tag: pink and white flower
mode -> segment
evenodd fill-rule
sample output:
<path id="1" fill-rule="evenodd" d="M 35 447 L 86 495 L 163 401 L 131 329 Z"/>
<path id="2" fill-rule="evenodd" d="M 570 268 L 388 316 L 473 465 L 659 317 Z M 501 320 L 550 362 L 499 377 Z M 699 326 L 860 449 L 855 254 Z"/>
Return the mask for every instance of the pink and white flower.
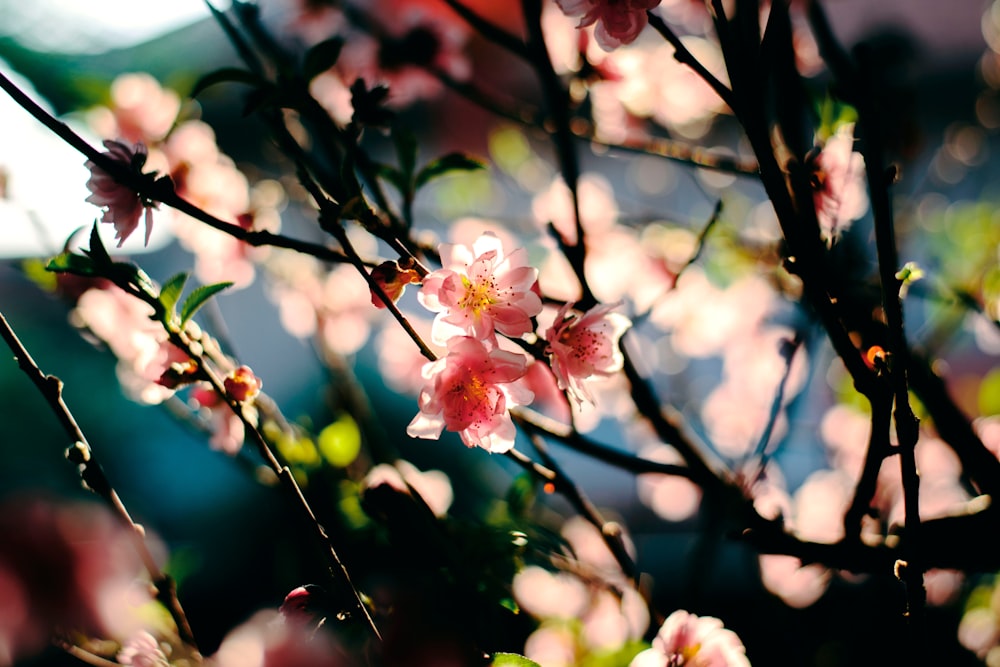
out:
<path id="1" fill-rule="evenodd" d="M 595 37 L 598 44 L 606 51 L 611 51 L 625 44 L 633 42 L 648 23 L 646 12 L 658 6 L 661 0 L 556 0 L 559 7 L 568 16 L 581 17 L 579 28 L 596 24 Z"/>
<path id="2" fill-rule="evenodd" d="M 445 344 L 452 336 L 465 334 L 484 341 L 496 342 L 496 332 L 515 337 L 531 332 L 534 328 L 531 319 L 541 311 L 542 305 L 539 296 L 531 290 L 539 271 L 527 264 L 527 252 L 522 247 L 505 256 L 501 241 L 495 234 L 488 232 L 480 236 L 471 246 L 447 244 L 440 245 L 442 268 L 427 274 L 417 298 L 425 308 L 437 312 L 432 331 L 434 343 Z"/>
<path id="3" fill-rule="evenodd" d="M 616 305 L 596 305 L 581 316 L 569 311 L 574 304 L 570 302 L 560 308 L 553 324 L 546 332 L 545 338 L 548 343 L 547 352 L 551 358 L 551 366 L 561 389 L 566 390 L 580 405 L 584 402 L 593 403 L 593 397 L 583 381 L 595 376 L 608 377 L 623 367 L 623 356 L 618 346 L 620 338 L 631 325 L 631 321 L 623 315 L 612 312 Z"/>
<path id="4" fill-rule="evenodd" d="M 745 653 L 745 648 L 738 636 L 730 630 L 726 629 L 720 619 L 708 616 L 700 617 L 684 610 L 677 610 L 666 619 L 653 641 L 653 647 L 636 655 L 629 667 L 666 667 L 676 665 L 690 665 L 700 667 L 749 667 L 750 663 Z"/>
<path id="5" fill-rule="evenodd" d="M 156 207 L 156 203 L 148 200 L 130 188 L 118 182 L 114 177 L 89 159 L 84 165 L 91 171 L 91 176 L 86 184 L 91 193 L 85 201 L 106 209 L 100 221 L 114 224 L 119 248 L 138 226 L 139 220 L 145 210 L 145 242 L 147 246 L 152 229 L 152 209 Z M 141 142 L 134 145 L 118 141 L 104 140 L 104 145 L 108 150 L 102 154 L 113 160 L 120 163 L 138 175 L 148 158 L 148 149 Z"/>
<path id="6" fill-rule="evenodd" d="M 830 242 L 853 221 L 863 216 L 869 207 L 865 183 L 865 169 L 863 156 L 854 150 L 853 123 L 840 125 L 836 132 L 828 138 L 822 148 L 808 164 L 812 170 L 813 199 L 820 230 L 825 241 Z"/>
<path id="7" fill-rule="evenodd" d="M 527 359 L 523 355 L 489 347 L 476 338 L 461 336 L 449 340 L 447 356 L 424 365 L 422 373 L 426 383 L 418 399 L 420 411 L 408 426 L 407 433 L 412 437 L 437 440 L 444 429 L 457 432 L 468 447 L 478 446 L 495 453 L 504 453 L 513 447 L 516 433 L 508 408 L 529 403 L 533 398 L 531 391 L 513 383 L 527 372 Z"/>

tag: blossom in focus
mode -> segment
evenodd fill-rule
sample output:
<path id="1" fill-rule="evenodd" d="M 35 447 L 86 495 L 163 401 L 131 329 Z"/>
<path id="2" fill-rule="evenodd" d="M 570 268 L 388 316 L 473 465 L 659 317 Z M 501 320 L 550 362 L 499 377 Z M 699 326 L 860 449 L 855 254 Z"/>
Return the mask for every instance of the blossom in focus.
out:
<path id="1" fill-rule="evenodd" d="M 813 200 L 823 240 L 830 242 L 853 221 L 864 215 L 868 208 L 868 199 L 865 187 L 865 170 L 863 156 L 854 150 L 853 124 L 848 123 L 838 127 L 836 133 L 826 140 L 821 150 L 807 163 L 812 170 L 811 184 L 813 189 Z"/>
<path id="2" fill-rule="evenodd" d="M 443 267 L 425 276 L 418 298 L 424 307 L 438 313 L 434 322 L 432 339 L 442 345 L 453 335 L 466 334 L 478 339 L 492 342 L 496 340 L 495 331 L 515 338 L 533 330 L 531 319 L 541 311 L 542 305 L 539 296 L 531 289 L 538 276 L 538 270 L 527 264 L 527 252 L 522 247 L 506 256 L 498 236 L 492 233 L 484 233 L 472 245 L 442 244 L 439 249 Z"/>
<path id="3" fill-rule="evenodd" d="M 479 446 L 491 452 L 502 453 L 512 449 L 515 438 L 515 428 L 508 411 L 511 407 L 528 404 L 534 398 L 530 391 L 513 383 L 526 373 L 528 360 L 522 355 L 498 349 L 490 349 L 480 340 L 465 335 L 449 340 L 447 355 L 424 366 L 422 373 L 426 383 L 418 398 L 420 411 L 408 426 L 407 433 L 412 437 L 436 440 L 444 429 L 459 433 L 463 442 L 469 447 Z"/>
<path id="4" fill-rule="evenodd" d="M 720 619 L 707 616 L 700 617 L 684 610 L 677 610 L 667 617 L 653 641 L 653 647 L 636 655 L 629 667 L 664 667 L 676 665 L 694 665 L 698 667 L 749 667 L 750 663 L 745 653 L 745 648 L 737 635 L 724 627 Z"/>
<path id="5" fill-rule="evenodd" d="M 238 402 L 241 403 L 251 400 L 258 395 L 262 386 L 262 380 L 256 376 L 248 366 L 242 365 L 228 374 L 224 380 L 224 386 L 228 395 Z"/>
<path id="6" fill-rule="evenodd" d="M 556 0 L 561 10 L 570 17 L 581 17 L 578 27 L 584 27 L 595 24 L 595 38 L 603 50 L 609 51 L 634 41 L 645 27 L 648 21 L 646 11 L 654 8 L 660 4 L 660 0 Z"/>
<path id="7" fill-rule="evenodd" d="M 84 165 L 91 171 L 91 176 L 86 184 L 92 194 L 86 198 L 87 202 L 106 209 L 100 221 L 114 224 L 119 248 L 138 226 L 139 220 L 145 210 L 145 242 L 147 246 L 152 229 L 152 209 L 156 207 L 156 203 L 146 199 L 133 190 L 115 180 L 115 178 L 89 159 Z M 112 140 L 104 140 L 104 145 L 108 150 L 103 153 L 108 158 L 123 165 L 136 174 L 140 174 L 148 155 L 148 149 L 141 142 L 134 145 Z"/>
<path id="8" fill-rule="evenodd" d="M 619 339 L 632 322 L 626 317 L 613 311 L 615 305 L 596 305 L 581 316 L 570 312 L 574 303 L 568 303 L 561 307 L 552 326 L 546 331 L 545 338 L 548 343 L 547 352 L 551 357 L 552 368 L 561 389 L 567 390 L 578 403 L 593 402 L 593 397 L 584 383 L 585 379 L 595 376 L 609 376 L 623 367 L 623 356 L 618 347 Z"/>

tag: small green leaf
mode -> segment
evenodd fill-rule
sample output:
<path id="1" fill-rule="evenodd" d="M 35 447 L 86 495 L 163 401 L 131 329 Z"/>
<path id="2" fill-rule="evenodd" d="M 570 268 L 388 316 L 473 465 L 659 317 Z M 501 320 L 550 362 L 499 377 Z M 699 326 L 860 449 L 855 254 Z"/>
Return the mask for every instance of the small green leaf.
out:
<path id="1" fill-rule="evenodd" d="M 404 176 L 402 172 L 395 168 L 388 165 L 379 164 L 378 167 L 378 175 L 387 182 L 397 189 L 402 195 L 406 195 L 409 186 L 408 179 Z"/>
<path id="2" fill-rule="evenodd" d="M 332 67 L 339 57 L 344 41 L 341 37 L 333 37 L 317 44 L 307 51 L 303 60 L 302 73 L 306 81 L 310 81 L 316 76 Z"/>
<path id="3" fill-rule="evenodd" d="M 988 416 L 1000 414 L 1000 369 L 995 369 L 987 373 L 980 383 L 978 398 L 978 408 L 980 416 Z"/>
<path id="4" fill-rule="evenodd" d="M 423 167 L 415 178 L 415 186 L 418 188 L 435 178 L 439 177 L 453 171 L 472 171 L 486 168 L 486 162 L 465 154 L 456 152 L 444 155 L 432 161 Z"/>
<path id="5" fill-rule="evenodd" d="M 232 286 L 233 282 L 222 282 L 214 284 L 206 285 L 197 288 L 190 293 L 182 305 L 181 316 L 181 325 L 185 323 L 193 316 L 195 312 L 211 298 L 218 293 Z"/>
<path id="6" fill-rule="evenodd" d="M 349 414 L 345 414 L 321 430 L 317 437 L 317 445 L 322 455 L 331 465 L 343 468 L 353 462 L 361 451 L 361 435 L 357 424 Z"/>
<path id="7" fill-rule="evenodd" d="M 491 663 L 493 667 L 541 667 L 539 664 L 521 655 L 510 653 L 494 653 Z"/>
<path id="8" fill-rule="evenodd" d="M 181 272 L 168 279 L 161 288 L 159 296 L 159 300 L 166 312 L 172 314 L 179 300 L 185 284 L 189 276 L 186 272 Z"/>
<path id="9" fill-rule="evenodd" d="M 190 97 L 196 97 L 207 88 L 220 83 L 229 82 L 243 83 L 255 87 L 259 87 L 267 83 L 252 72 L 242 69 L 234 67 L 227 67 L 210 72 L 197 80 L 190 93 Z"/>
<path id="10" fill-rule="evenodd" d="M 84 252 L 93 260 L 95 265 L 108 265 L 113 264 L 110 256 L 104 246 L 98 231 L 98 224 L 95 219 L 90 236 L 90 248 Z"/>
<path id="11" fill-rule="evenodd" d="M 90 257 L 83 255 L 79 255 L 66 251 L 49 260 L 45 268 L 48 271 L 60 273 L 61 272 L 85 276 L 91 276 L 98 275 L 94 262 Z"/>

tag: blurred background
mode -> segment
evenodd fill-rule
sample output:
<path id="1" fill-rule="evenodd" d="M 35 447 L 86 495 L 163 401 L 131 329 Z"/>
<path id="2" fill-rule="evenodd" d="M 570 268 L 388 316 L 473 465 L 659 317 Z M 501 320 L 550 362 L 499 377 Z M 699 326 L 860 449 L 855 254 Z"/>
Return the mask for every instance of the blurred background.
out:
<path id="1" fill-rule="evenodd" d="M 114 357 L 81 337 L 69 323 L 69 305 L 38 287 L 39 259 L 56 254 L 73 231 L 92 224 L 97 209 L 86 203 L 84 158 L 52 137 L 5 95 L 0 105 L 0 308 L 43 371 L 64 380 L 66 401 L 133 516 L 162 541 L 184 603 L 204 647 L 211 648 L 252 609 L 275 606 L 316 569 L 282 533 L 293 516 L 241 461 L 207 448 L 204 437 L 159 406 L 140 405 L 125 396 L 116 381 Z M 277 178 L 260 125 L 241 113 L 241 100 L 227 88 L 191 103 L 185 97 L 201 74 L 240 62 L 201 1 L 179 0 L 167 3 L 40 1 L 29 3 L 0 1 L 0 68 L 95 144 L 85 112 L 108 102 L 110 85 L 119 74 L 144 71 L 180 95 L 184 111 L 212 125 L 219 147 L 249 174 Z M 954 202 L 991 205 L 1000 184 L 995 160 L 1000 109 L 984 65 L 991 3 L 977 0 L 951 2 L 836 0 L 825 3 L 838 36 L 848 45 L 864 40 L 883 46 L 884 57 L 897 62 L 902 91 L 900 120 L 914 135 L 898 193 L 913 209 L 942 211 Z M 838 582 L 816 605 L 796 611 L 766 593 L 757 579 L 755 557 L 739 546 L 698 544 L 696 522 L 669 526 L 638 499 L 634 476 L 567 451 L 557 451 L 567 470 L 610 515 L 622 517 L 637 547 L 640 569 L 649 572 L 666 609 L 696 596 L 741 635 L 755 664 L 785 664 L 786 655 L 809 655 L 814 665 L 891 664 L 892 647 L 880 646 L 861 656 L 862 647 L 876 645 L 901 601 L 889 582 L 870 582 L 860 606 L 856 583 Z M 506 460 L 465 449 L 456 440 L 409 440 L 404 429 L 416 410 L 413 400 L 394 391 L 379 373 L 380 349 L 373 338 L 346 357 L 354 373 L 327 369 L 310 340 L 290 334 L 277 316 L 274 295 L 264 278 L 224 295 L 203 315 L 224 324 L 239 359 L 252 367 L 288 418 L 319 427 L 335 419 L 335 383 L 358 382 L 373 409 L 386 440 L 417 467 L 447 471 L 455 492 L 454 513 L 473 518 L 488 509 L 492 498 L 504 496 L 519 472 Z M 44 401 L 6 353 L 0 356 L 0 496 L 28 492 L 75 498 L 86 497 L 73 466 L 64 459 L 65 438 Z M 585 171 L 600 171 L 627 199 L 625 214 L 640 219 L 655 214 L 669 195 L 669 215 L 699 229 L 720 196 L 748 209 L 764 199 L 754 179 L 706 174 L 667 161 L 612 152 L 585 154 Z M 530 231 L 532 193 L 508 174 L 490 173 L 492 181 L 447 179 L 429 191 L 416 213 L 443 238 L 449 220 L 466 216 L 499 220 L 517 232 Z M 425 133 L 427 151 L 460 149 L 497 159 L 511 130 L 459 98 L 447 94 L 405 117 Z M 835 390 L 826 381 L 822 343 L 811 342 L 814 388 L 789 408 L 789 425 L 780 448 L 792 488 L 822 463 L 818 423 Z M 158 282 L 193 262 L 168 220 L 156 226 L 147 249 L 134 237 L 122 249 Z M 949 343 L 953 368 L 979 378 L 995 366 L 997 349 L 985 350 L 975 330 L 962 322 Z M 960 607 L 930 610 L 941 622 L 930 625 L 945 664 L 978 664 L 956 641 Z M 682 385 L 664 389 L 670 399 L 706 391 L 720 373 L 718 362 L 687 367 Z M 298 9 L 293 0 L 260 1 L 265 21 L 278 28 Z M 282 210 L 282 231 L 319 239 L 295 208 Z M 707 572 L 690 563 L 706 547 L 720 550 Z M 906 257 L 933 257 L 932 249 L 915 244 L 900 253 Z M 913 315 L 914 335 L 926 330 L 925 311 Z M 595 432 L 612 441 L 619 435 L 613 423 Z M 544 500 L 556 514 L 568 510 L 557 498 Z M 724 127 L 712 139 L 733 139 Z M 109 249 L 113 238 L 101 229 Z"/>

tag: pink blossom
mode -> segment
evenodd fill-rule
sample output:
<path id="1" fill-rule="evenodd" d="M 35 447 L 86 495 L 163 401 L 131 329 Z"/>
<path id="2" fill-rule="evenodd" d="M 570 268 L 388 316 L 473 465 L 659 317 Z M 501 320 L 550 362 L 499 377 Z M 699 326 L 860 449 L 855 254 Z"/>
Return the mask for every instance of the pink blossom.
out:
<path id="1" fill-rule="evenodd" d="M 620 46 L 633 42 L 645 27 L 648 21 L 646 11 L 654 8 L 660 4 L 660 0 L 556 0 L 559 6 L 566 15 L 574 17 L 578 16 L 582 17 L 578 26 L 582 28 L 596 23 L 595 32 L 596 41 L 606 51 L 611 51 Z"/>
<path id="2" fill-rule="evenodd" d="M 140 631 L 131 636 L 123 645 L 116 657 L 117 662 L 123 665 L 130 665 L 134 667 L 170 667 L 167 659 L 155 637 L 146 631 Z"/>
<path id="3" fill-rule="evenodd" d="M 574 303 L 566 303 L 559 311 L 552 326 L 546 331 L 545 338 L 548 343 L 547 351 L 551 358 L 552 368 L 561 389 L 567 390 L 578 403 L 588 402 L 593 403 L 593 398 L 583 381 L 594 376 L 606 377 L 621 369 L 623 364 L 623 357 L 618 347 L 619 340 L 631 323 L 625 316 L 612 312 L 616 305 L 596 305 L 581 316 L 569 312 Z"/>
<path id="4" fill-rule="evenodd" d="M 745 653 L 745 648 L 737 635 L 724 627 L 720 619 L 708 616 L 700 617 L 684 610 L 677 610 L 666 619 L 653 641 L 653 647 L 637 655 L 629 667 L 666 667 L 670 665 L 696 665 L 700 667 L 749 667 L 750 663 Z"/>
<path id="5" fill-rule="evenodd" d="M 433 341 L 443 345 L 451 336 L 464 333 L 478 339 L 492 342 L 496 340 L 495 332 L 517 337 L 530 332 L 534 328 L 531 319 L 541 311 L 542 305 L 539 296 L 531 289 L 538 276 L 538 270 L 527 265 L 527 253 L 522 247 L 505 256 L 499 237 L 489 232 L 480 236 L 471 246 L 442 244 L 440 248 L 442 268 L 425 276 L 418 298 L 425 307 L 437 313 L 433 327 Z"/>
<path id="6" fill-rule="evenodd" d="M 92 194 L 85 201 L 106 209 L 100 221 L 114 224 L 119 247 L 136 230 L 140 218 L 145 210 L 145 242 L 147 246 L 152 228 L 152 210 L 157 204 L 146 199 L 130 188 L 120 183 L 112 176 L 92 161 L 88 160 L 85 165 L 91 172 L 91 176 L 86 185 Z M 108 150 L 103 153 L 106 157 L 122 164 L 138 175 L 147 160 L 148 150 L 141 142 L 133 146 L 119 141 L 105 140 L 104 145 Z"/>
<path id="7" fill-rule="evenodd" d="M 814 206 L 823 239 L 830 242 L 853 221 L 861 217 L 867 211 L 868 201 L 865 185 L 865 169 L 862 154 L 853 151 L 853 124 L 843 124 L 826 142 L 809 164 L 813 171 L 812 181 Z"/>
<path id="8" fill-rule="evenodd" d="M 224 386 L 228 394 L 236 401 L 242 403 L 251 400 L 258 395 L 262 386 L 262 380 L 256 376 L 248 366 L 242 365 L 227 375 L 224 381 Z"/>
<path id="9" fill-rule="evenodd" d="M 244 441 L 245 435 L 245 428 L 242 420 L 236 415 L 225 401 L 206 383 L 192 390 L 191 397 L 195 405 L 199 406 L 207 412 L 212 434 L 209 441 L 209 445 L 212 449 L 221 451 L 234 456 L 238 453 Z M 253 408 L 245 408 L 248 412 L 253 413 Z"/>
<path id="10" fill-rule="evenodd" d="M 374 268 L 371 273 L 372 279 L 382 287 L 388 297 L 394 302 L 400 298 L 408 284 L 420 282 L 420 276 L 418 272 L 402 263 L 390 260 L 383 262 Z M 379 308 L 385 308 L 386 305 L 373 289 L 371 297 L 373 305 Z"/>
<path id="11" fill-rule="evenodd" d="M 527 359 L 520 354 L 489 348 L 480 340 L 465 335 L 449 340 L 447 356 L 424 366 L 422 374 L 427 382 L 421 392 L 418 400 L 420 411 L 407 428 L 407 432 L 411 437 L 437 439 L 444 429 L 459 433 L 463 442 L 469 447 L 478 446 L 492 452 L 503 453 L 514 447 L 515 429 L 507 408 L 529 403 L 533 397 L 530 391 L 512 383 L 527 372 Z"/>

